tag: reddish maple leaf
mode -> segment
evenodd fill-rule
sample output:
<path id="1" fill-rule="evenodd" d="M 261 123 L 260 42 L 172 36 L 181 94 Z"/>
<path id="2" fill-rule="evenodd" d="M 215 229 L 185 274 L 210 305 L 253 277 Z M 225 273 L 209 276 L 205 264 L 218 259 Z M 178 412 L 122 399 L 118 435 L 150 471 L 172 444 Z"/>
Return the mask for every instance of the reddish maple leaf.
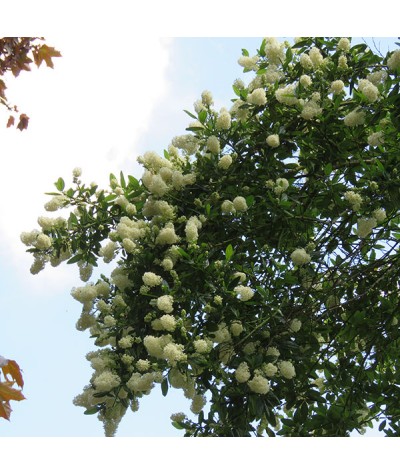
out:
<path id="1" fill-rule="evenodd" d="M 10 115 L 8 120 L 7 123 L 7 128 L 8 128 L 14 125 L 15 120 L 14 116 Z"/>
<path id="2" fill-rule="evenodd" d="M 35 51 L 33 51 L 34 61 L 35 59 L 35 64 L 39 67 L 42 63 L 44 60 L 48 67 L 53 68 L 54 66 L 52 59 L 54 57 L 61 57 L 61 53 L 58 51 L 53 47 L 48 46 L 45 44 L 39 48 Z"/>
<path id="3" fill-rule="evenodd" d="M 17 128 L 22 131 L 22 130 L 27 129 L 29 120 L 29 117 L 25 114 L 21 114 L 20 117 L 19 124 L 18 122 Z"/>

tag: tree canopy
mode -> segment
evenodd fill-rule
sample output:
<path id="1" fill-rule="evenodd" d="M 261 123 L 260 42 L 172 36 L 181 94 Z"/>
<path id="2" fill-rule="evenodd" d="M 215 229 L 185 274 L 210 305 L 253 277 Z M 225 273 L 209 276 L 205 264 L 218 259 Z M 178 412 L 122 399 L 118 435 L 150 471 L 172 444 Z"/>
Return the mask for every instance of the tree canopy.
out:
<path id="1" fill-rule="evenodd" d="M 77 263 L 84 285 L 72 289 L 72 296 L 84 306 L 76 328 L 88 331 L 98 349 L 86 355 L 94 371 L 91 380 L 74 402 L 103 421 L 106 435 L 114 435 L 126 409 L 138 410 L 140 399 L 159 387 L 166 396 L 170 387 L 181 388 L 191 403 L 192 416 L 181 413 L 171 415 L 172 423 L 187 436 L 347 436 L 354 430 L 361 432 L 376 422 L 388 437 L 400 435 L 399 299 L 399 152 L 400 98 L 399 93 L 400 49 L 383 55 L 362 44 L 351 45 L 351 38 L 316 38 L 296 38 L 293 44 L 266 37 L 253 56 L 244 48 L 238 62 L 251 77 L 248 84 L 236 79 L 232 105 L 215 111 L 212 93 L 205 90 L 188 113 L 192 120 L 185 134 L 175 137 L 163 153 L 148 151 L 138 158 L 145 171 L 140 179 L 125 173 L 111 176 L 108 190 L 82 181 L 80 168 L 74 169 L 71 186 L 60 177 L 45 210 L 70 209 L 69 218 L 43 216 L 38 219 L 39 229 L 22 233 L 21 238 L 35 259 L 30 272 L 39 273 L 47 264 Z M 92 271 L 100 259 L 111 266 L 110 272 L 90 282 Z"/>

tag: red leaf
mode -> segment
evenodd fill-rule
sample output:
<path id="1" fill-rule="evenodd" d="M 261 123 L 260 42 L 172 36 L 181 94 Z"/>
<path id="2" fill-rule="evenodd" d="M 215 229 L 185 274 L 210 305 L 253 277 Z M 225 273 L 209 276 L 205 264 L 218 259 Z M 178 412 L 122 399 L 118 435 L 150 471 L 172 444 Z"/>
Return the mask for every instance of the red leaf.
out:
<path id="1" fill-rule="evenodd" d="M 12 410 L 8 402 L 4 402 L 0 401 L 0 417 L 1 417 L 7 420 L 10 420 L 10 415 L 12 411 Z"/>
<path id="2" fill-rule="evenodd" d="M 11 387 L 12 383 L 13 382 L 3 382 L 5 383 L 0 382 L 0 401 L 4 401 L 9 402 L 10 400 L 14 400 L 19 401 L 25 399 L 25 398 L 21 391 L 13 388 Z"/>
<path id="3" fill-rule="evenodd" d="M 25 114 L 21 114 L 20 117 L 19 124 L 18 122 L 17 128 L 22 131 L 22 130 L 27 129 L 29 120 L 29 117 Z"/>
<path id="4" fill-rule="evenodd" d="M 14 116 L 11 116 L 10 114 L 7 124 L 7 128 L 8 128 L 14 125 L 15 120 Z"/>
<path id="5" fill-rule="evenodd" d="M 21 372 L 19 365 L 13 360 L 8 360 L 8 363 L 2 367 L 2 370 L 5 378 L 8 380 L 7 375 L 9 374 L 12 378 L 12 380 L 16 382 L 19 387 L 23 388 L 24 384 L 23 378 Z"/>
<path id="6" fill-rule="evenodd" d="M 61 57 L 61 53 L 53 48 L 55 47 L 50 47 L 45 44 L 44 44 L 35 52 L 33 52 L 34 56 L 35 64 L 39 67 L 42 63 L 44 60 L 48 67 L 53 68 L 54 66 L 52 59 L 54 57 Z"/>

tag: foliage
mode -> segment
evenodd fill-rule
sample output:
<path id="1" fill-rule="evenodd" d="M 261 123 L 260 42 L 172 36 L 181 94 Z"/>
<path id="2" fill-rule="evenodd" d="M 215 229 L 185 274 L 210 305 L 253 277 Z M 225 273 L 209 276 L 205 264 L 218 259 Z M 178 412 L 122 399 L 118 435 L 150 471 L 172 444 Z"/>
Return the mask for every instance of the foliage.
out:
<path id="1" fill-rule="evenodd" d="M 30 71 L 32 62 L 39 68 L 44 61 L 47 67 L 53 68 L 53 58 L 62 56 L 56 49 L 44 43 L 44 38 L 38 37 L 0 37 L 0 77 L 4 77 L 6 73 L 11 72 L 15 78 L 23 71 Z M 0 79 L 0 104 L 4 105 L 11 113 L 7 123 L 7 127 L 13 126 L 15 122 L 15 113 L 18 113 L 18 108 L 9 104 L 5 92 L 7 88 L 4 79 Z M 17 128 L 22 131 L 28 127 L 29 118 L 26 114 L 21 113 L 18 120 Z"/>
<path id="2" fill-rule="evenodd" d="M 40 217 L 41 228 L 20 236 L 34 257 L 33 273 L 60 262 L 77 263 L 83 280 L 87 282 L 99 259 L 116 264 L 110 275 L 72 290 L 72 296 L 84 305 L 77 329 L 88 330 L 99 350 L 87 355 L 95 373 L 75 403 L 104 422 L 106 435 L 113 435 L 128 406 L 137 411 L 139 400 L 158 384 L 165 396 L 170 386 L 181 389 L 192 402 L 193 420 L 181 413 L 171 416 L 174 425 L 188 436 L 347 436 L 354 430 L 362 431 L 376 420 L 387 436 L 399 435 L 399 283 L 399 144 L 400 106 L 399 83 L 400 50 L 382 57 L 363 44 L 351 45 L 349 38 L 300 38 L 293 46 L 266 37 L 254 57 L 244 49 L 238 63 L 253 76 L 248 85 L 237 79 L 232 87 L 236 96 L 230 109 L 213 110 L 212 94 L 206 90 L 195 104 L 187 134 L 174 138 L 162 157 L 151 151 L 138 158 L 145 170 L 140 182 L 131 175 L 110 176 L 109 190 L 82 183 L 79 169 L 74 170 L 73 186 L 67 187 L 62 177 L 55 183 L 57 191 L 45 208 L 50 211 L 69 207 L 69 219 Z"/>
<path id="3" fill-rule="evenodd" d="M 9 420 L 11 411 L 10 400 L 19 401 L 25 399 L 21 391 L 23 389 L 24 383 L 19 365 L 13 360 L 6 359 L 2 356 L 0 356 L 0 368 L 6 381 L 0 383 L 0 417 Z M 13 387 L 15 384 L 22 389 L 17 389 Z M 10 375 L 11 379 L 8 379 Z"/>

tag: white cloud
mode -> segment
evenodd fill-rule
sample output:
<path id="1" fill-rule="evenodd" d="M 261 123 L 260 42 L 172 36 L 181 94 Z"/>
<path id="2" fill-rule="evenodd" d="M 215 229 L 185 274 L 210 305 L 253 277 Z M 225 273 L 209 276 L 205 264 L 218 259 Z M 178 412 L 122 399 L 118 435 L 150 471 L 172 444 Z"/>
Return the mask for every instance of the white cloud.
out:
<path id="1" fill-rule="evenodd" d="M 20 232 L 39 227 L 36 222 L 38 216 L 46 214 L 42 206 L 49 198 L 43 193 L 55 191 L 53 184 L 60 175 L 68 182 L 72 177 L 72 169 L 78 166 L 83 169 L 83 181 L 94 182 L 107 187 L 109 172 L 117 173 L 128 164 L 130 174 L 140 174 L 136 158 L 142 151 L 136 150 L 138 141 L 148 128 L 155 108 L 168 89 L 167 72 L 173 42 L 169 39 L 147 37 L 144 43 L 137 37 L 125 33 L 119 36 L 113 35 L 83 37 L 70 35 L 46 37 L 46 42 L 62 52 L 62 58 L 54 58 L 54 71 L 43 66 L 28 73 L 22 72 L 18 79 L 9 78 L 8 100 L 12 103 L 16 103 L 30 118 L 29 128 L 21 133 L 18 129 L 5 129 L 7 111 L 1 111 L 0 118 L 2 141 L 1 158 L 3 166 L 2 183 L 0 189 L 0 242 L 2 253 L 14 262 L 16 269 L 27 273 L 32 259 L 24 254 L 24 247 L 19 239 Z M 58 270 L 56 281 L 49 271 L 42 276 L 34 277 L 43 283 L 48 280 L 55 286 L 63 286 L 70 271 Z"/>

